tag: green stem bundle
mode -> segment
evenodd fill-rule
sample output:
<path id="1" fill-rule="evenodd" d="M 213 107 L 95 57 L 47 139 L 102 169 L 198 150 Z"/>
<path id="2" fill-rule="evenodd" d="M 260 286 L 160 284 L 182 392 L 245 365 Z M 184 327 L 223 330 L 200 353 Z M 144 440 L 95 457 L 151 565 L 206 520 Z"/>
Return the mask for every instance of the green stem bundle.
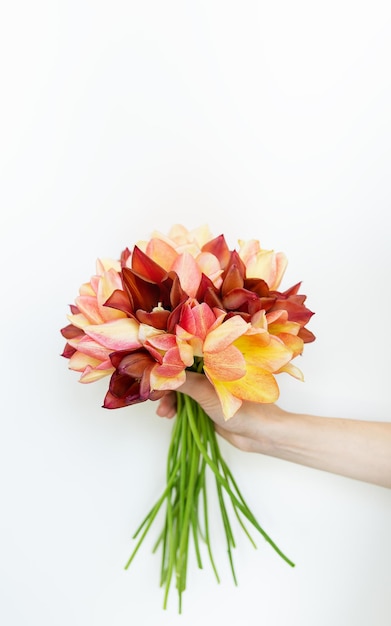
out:
<path id="1" fill-rule="evenodd" d="M 140 525 L 133 537 L 138 541 L 125 567 L 129 567 L 164 502 L 165 504 L 165 519 L 162 531 L 154 547 L 154 551 L 162 546 L 162 555 L 160 583 L 164 590 L 163 609 L 167 608 L 169 592 L 174 578 L 179 600 L 179 613 L 182 613 L 182 595 L 186 588 L 189 545 L 192 536 L 198 567 L 202 568 L 200 540 L 206 544 L 208 556 L 217 581 L 220 582 L 213 556 L 209 530 L 208 503 L 206 467 L 214 473 L 218 500 L 233 580 L 237 584 L 232 553 L 235 543 L 226 501 L 228 500 L 241 527 L 253 545 L 255 544 L 245 525 L 244 520 L 251 524 L 273 548 L 290 566 L 294 565 L 276 545 L 259 524 L 246 503 L 220 451 L 213 424 L 199 404 L 188 396 L 177 391 L 177 415 L 173 428 L 167 462 L 166 489 Z"/>

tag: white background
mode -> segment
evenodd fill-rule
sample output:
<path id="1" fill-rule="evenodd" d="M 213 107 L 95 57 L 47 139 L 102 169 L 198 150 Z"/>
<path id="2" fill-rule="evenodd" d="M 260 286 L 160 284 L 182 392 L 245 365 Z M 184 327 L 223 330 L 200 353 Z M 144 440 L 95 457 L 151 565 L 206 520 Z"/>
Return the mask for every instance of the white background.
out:
<path id="1" fill-rule="evenodd" d="M 122 569 L 132 548 L 131 534 L 161 491 L 171 423 L 156 417 L 153 403 L 111 412 L 101 409 L 107 382 L 81 386 L 60 355 L 64 344 L 59 332 L 80 284 L 90 278 L 98 256 L 115 256 L 156 229 L 166 232 L 174 222 L 193 228 L 207 222 L 215 236 L 223 232 L 232 248 L 240 239 L 258 238 L 264 247 L 284 251 L 290 260 L 282 287 L 302 280 L 309 307 L 316 312 L 310 325 L 318 340 L 307 346 L 300 362 L 306 382 L 280 377 L 280 405 L 289 410 L 370 420 L 390 420 L 390 240 L 389 233 L 391 142 L 391 4 L 379 1 L 175 1 L 13 1 L 2 5 L 0 22 L 1 106 L 1 417 L 0 618 L 5 626 L 99 626 L 245 623 L 272 626 L 389 626 L 391 618 L 391 491 L 269 458 L 242 453 L 222 442 L 223 451 L 251 506 L 269 534 L 297 564 L 292 570 L 260 539 L 256 551 L 239 532 L 235 559 L 240 586 L 233 586 L 217 524 L 213 541 L 222 581 L 218 586 L 206 564 L 203 572 L 191 567 L 182 616 L 178 616 L 174 589 L 166 612 L 158 584 L 159 558 L 150 551 L 159 530 L 156 526 L 128 572 Z"/>

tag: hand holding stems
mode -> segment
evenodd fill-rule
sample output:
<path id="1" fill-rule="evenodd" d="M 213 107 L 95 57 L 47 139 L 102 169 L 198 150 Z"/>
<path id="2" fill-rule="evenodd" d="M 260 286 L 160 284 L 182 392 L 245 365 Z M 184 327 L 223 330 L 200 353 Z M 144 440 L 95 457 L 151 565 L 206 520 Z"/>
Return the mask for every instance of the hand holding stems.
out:
<path id="1" fill-rule="evenodd" d="M 300 414 L 285 411 L 275 404 L 262 404 L 245 402 L 236 414 L 229 421 L 224 420 L 219 400 L 212 386 L 204 375 L 188 372 L 186 381 L 178 390 L 196 400 L 215 424 L 215 430 L 228 441 L 241 450 L 259 453 L 384 487 L 391 488 L 391 422 L 382 422 L 368 421 Z M 173 418 L 176 412 L 175 393 L 165 395 L 160 401 L 156 413 L 161 417 Z"/>

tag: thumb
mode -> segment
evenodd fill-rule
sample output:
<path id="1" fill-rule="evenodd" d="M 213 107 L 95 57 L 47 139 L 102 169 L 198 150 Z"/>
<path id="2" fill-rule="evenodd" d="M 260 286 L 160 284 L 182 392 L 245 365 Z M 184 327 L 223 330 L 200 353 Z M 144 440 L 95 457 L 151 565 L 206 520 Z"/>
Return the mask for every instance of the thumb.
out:
<path id="1" fill-rule="evenodd" d="M 220 401 L 212 385 L 204 374 L 200 374 L 195 372 L 186 372 L 186 382 L 176 390 L 187 395 L 199 403 L 203 410 L 208 414 L 211 419 L 217 423 L 223 424 L 225 422 Z"/>

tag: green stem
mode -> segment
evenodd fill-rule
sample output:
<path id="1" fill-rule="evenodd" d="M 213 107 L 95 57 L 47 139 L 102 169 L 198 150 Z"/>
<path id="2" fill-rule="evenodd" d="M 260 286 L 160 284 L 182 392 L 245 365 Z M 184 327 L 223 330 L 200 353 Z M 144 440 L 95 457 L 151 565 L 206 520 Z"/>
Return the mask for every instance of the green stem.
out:
<path id="1" fill-rule="evenodd" d="M 128 569 L 149 529 L 151 526 L 159 511 L 161 506 L 169 493 L 173 483 L 176 477 L 173 472 L 170 480 L 167 484 L 166 488 L 162 495 L 138 529 L 133 537 L 135 538 L 139 533 L 142 527 L 146 525 L 145 529 L 140 538 L 137 544 L 126 565 L 125 564 L 125 569 Z"/>
<path id="2" fill-rule="evenodd" d="M 212 470 L 219 483 L 224 487 L 231 499 L 264 538 L 273 548 L 289 565 L 294 566 L 294 564 L 278 547 L 259 524 L 251 512 L 236 496 L 231 489 L 229 484 L 225 478 L 221 475 L 217 466 L 209 456 L 205 448 L 200 439 L 195 421 L 191 412 L 188 416 L 189 422 L 194 438 L 201 453 L 206 462 Z"/>
<path id="3" fill-rule="evenodd" d="M 153 547 L 153 552 L 162 545 L 160 583 L 164 590 L 163 609 L 167 608 L 170 589 L 175 575 L 179 604 L 179 613 L 182 613 L 182 595 L 186 588 L 190 537 L 193 537 L 194 550 L 198 567 L 202 568 L 200 539 L 205 543 L 211 567 L 219 584 L 220 580 L 213 556 L 210 536 L 206 468 L 209 467 L 215 478 L 217 497 L 227 544 L 228 557 L 234 581 L 237 585 L 232 553 L 235 543 L 226 502 L 228 497 L 238 522 L 252 544 L 256 547 L 243 521 L 242 516 L 257 530 L 278 554 L 290 565 L 294 565 L 275 544 L 259 524 L 246 503 L 220 450 L 213 424 L 207 415 L 196 401 L 185 395 L 177 392 L 177 417 L 173 425 L 171 440 L 168 451 L 165 490 L 139 526 L 133 537 L 139 539 L 125 567 L 129 567 L 165 501 L 165 517 L 163 527 Z M 202 511 L 202 529 L 200 522 L 200 507 Z M 198 367 L 202 368 L 201 360 Z"/>

